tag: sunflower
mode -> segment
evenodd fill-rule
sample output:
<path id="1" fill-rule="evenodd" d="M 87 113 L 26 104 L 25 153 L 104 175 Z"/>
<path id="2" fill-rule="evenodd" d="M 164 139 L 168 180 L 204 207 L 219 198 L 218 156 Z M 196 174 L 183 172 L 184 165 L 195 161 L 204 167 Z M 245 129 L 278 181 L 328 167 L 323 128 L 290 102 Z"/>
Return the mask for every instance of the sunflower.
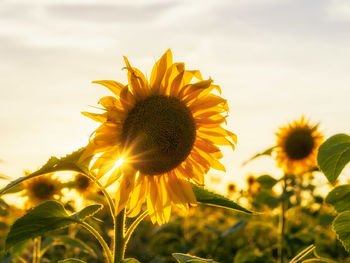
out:
<path id="1" fill-rule="evenodd" d="M 75 187 L 74 187 L 77 192 L 82 195 L 89 193 L 91 193 L 91 189 L 92 191 L 94 187 L 94 185 L 89 178 L 88 178 L 84 175 L 79 173 L 74 176 L 74 183 Z"/>
<path id="2" fill-rule="evenodd" d="M 218 160 L 223 157 L 218 145 L 228 145 L 234 149 L 236 141 L 236 135 L 220 126 L 226 122 L 228 108 L 227 101 L 219 96 L 212 93 L 213 89 L 221 94 L 220 87 L 213 84 L 212 79 L 203 80 L 200 72 L 196 70 L 185 70 L 184 63 L 173 63 L 171 50 L 169 48 L 153 67 L 149 82 L 141 71 L 131 66 L 128 59 L 124 57 L 128 80 L 128 86 L 115 81 L 107 80 L 93 82 L 106 87 L 116 95 L 104 97 L 98 102 L 104 108 L 102 114 L 82 112 L 86 116 L 102 124 L 93 133 L 80 161 L 95 156 L 96 161 L 91 165 L 91 170 L 95 172 L 97 179 L 108 173 L 109 177 L 108 184 L 118 180 L 119 184 L 117 188 L 115 203 L 117 213 L 127 207 L 129 217 L 139 214 L 142 204 L 146 201 L 148 212 L 153 223 L 163 224 L 169 220 L 172 207 L 176 206 L 186 211 L 191 206 L 196 204 L 196 199 L 190 184 L 204 185 L 204 175 L 212 168 L 225 171 L 224 167 Z"/>
<path id="3" fill-rule="evenodd" d="M 317 160 L 316 162 L 318 148 L 322 144 L 324 136 L 318 130 L 318 124 L 312 125 L 302 116 L 300 120 L 291 122 L 286 126 L 280 127 L 278 132 L 276 133 L 277 139 L 277 145 L 275 149 L 277 165 L 284 170 L 285 173 L 290 174 L 298 175 L 311 170 L 313 168 L 317 167 Z"/>
<path id="4" fill-rule="evenodd" d="M 58 199 L 59 196 L 61 196 L 62 183 L 59 180 L 52 178 L 52 174 L 49 174 L 37 177 L 24 181 L 24 190 L 21 195 L 28 198 L 26 202 L 26 206 L 30 208 L 39 204 L 46 201 L 51 200 Z M 24 174 L 29 175 L 30 173 L 26 171 Z"/>

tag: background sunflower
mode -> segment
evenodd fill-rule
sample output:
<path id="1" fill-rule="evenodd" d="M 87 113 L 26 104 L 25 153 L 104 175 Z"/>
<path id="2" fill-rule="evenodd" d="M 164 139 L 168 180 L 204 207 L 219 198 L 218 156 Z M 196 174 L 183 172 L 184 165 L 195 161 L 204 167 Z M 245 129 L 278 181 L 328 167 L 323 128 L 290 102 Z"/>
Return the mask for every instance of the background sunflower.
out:
<path id="1" fill-rule="evenodd" d="M 59 180 L 52 177 L 53 174 L 49 174 L 40 176 L 24 181 L 23 185 L 24 189 L 20 195 L 27 198 L 25 204 L 25 208 L 30 208 L 49 200 L 58 200 L 62 194 L 61 190 L 63 186 Z M 29 176 L 30 172 L 27 171 L 24 173 Z"/>
<path id="2" fill-rule="evenodd" d="M 318 124 L 312 125 L 302 116 L 299 121 L 293 121 L 286 126 L 280 127 L 278 132 L 276 134 L 277 138 L 276 157 L 277 165 L 284 170 L 285 173 L 297 175 L 308 171 L 318 166 L 316 159 L 319 146 L 322 144 L 324 136 L 318 130 Z"/>

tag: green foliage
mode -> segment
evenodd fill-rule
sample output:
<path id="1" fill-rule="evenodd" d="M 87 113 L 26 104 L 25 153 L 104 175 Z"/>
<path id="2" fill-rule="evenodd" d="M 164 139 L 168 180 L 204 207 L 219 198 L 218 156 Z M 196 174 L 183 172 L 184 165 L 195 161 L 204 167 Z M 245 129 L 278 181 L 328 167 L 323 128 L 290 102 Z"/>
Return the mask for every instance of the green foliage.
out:
<path id="1" fill-rule="evenodd" d="M 260 176 L 256 179 L 257 181 L 263 188 L 268 190 L 272 188 L 278 181 L 279 180 L 277 180 L 271 176 L 269 175 L 262 175 Z"/>
<path id="2" fill-rule="evenodd" d="M 85 252 L 88 253 L 94 257 L 97 257 L 96 253 L 94 251 L 91 247 L 84 242 L 76 238 L 75 238 L 68 236 L 61 236 L 54 239 L 50 246 L 59 245 L 70 246 L 74 248 L 79 248 L 80 250 Z"/>
<path id="3" fill-rule="evenodd" d="M 319 164 L 320 168 L 327 178 L 329 182 L 334 183 L 345 166 L 350 160 L 350 136 L 343 134 L 338 134 L 331 137 L 325 142 L 320 146 L 317 159 Z"/>
<path id="4" fill-rule="evenodd" d="M 337 212 L 342 212 L 348 210 L 350 210 L 350 184 L 345 184 L 347 185 L 341 185 L 335 188 L 328 194 L 326 198 L 326 202 L 332 205 L 333 205 Z"/>
<path id="5" fill-rule="evenodd" d="M 202 187 L 200 187 L 192 185 L 192 188 L 196 197 L 197 201 L 204 204 L 209 205 L 236 210 L 242 212 L 251 214 L 252 212 L 242 207 L 236 203 L 229 199 L 221 195 L 212 192 Z"/>
<path id="6" fill-rule="evenodd" d="M 137 259 L 131 258 L 127 258 L 123 260 L 122 259 L 122 263 L 140 263 Z"/>
<path id="7" fill-rule="evenodd" d="M 309 246 L 302 251 L 289 262 L 290 263 L 296 263 L 298 262 L 305 257 L 315 249 L 315 246 L 313 245 L 311 245 Z"/>
<path id="8" fill-rule="evenodd" d="M 188 262 L 197 263 L 214 263 L 216 262 L 211 259 L 205 259 L 194 256 L 188 254 L 176 253 L 172 253 L 172 256 L 176 259 L 178 263 L 190 263 Z"/>
<path id="9" fill-rule="evenodd" d="M 22 217 L 17 220 L 12 226 L 7 236 L 6 243 L 6 249 L 7 249 L 13 246 L 17 243 L 28 239 L 37 237 L 49 231 L 66 227 L 72 224 L 77 223 L 82 223 L 81 218 L 86 218 L 88 215 L 85 211 L 89 211 L 89 216 L 91 216 L 99 211 L 102 207 L 102 205 L 93 205 L 92 208 L 86 208 L 82 210 L 83 214 L 81 217 L 79 214 L 79 212 L 71 216 L 69 216 L 63 206 L 59 203 L 55 201 L 48 201 L 32 209 L 26 214 Z"/>
<path id="10" fill-rule="evenodd" d="M 0 196 L 5 193 L 7 193 L 14 187 L 24 181 L 34 177 L 49 173 L 68 170 L 77 172 L 86 173 L 87 169 L 87 163 L 85 162 L 81 164 L 77 163 L 85 148 L 82 148 L 74 152 L 61 158 L 53 157 L 50 158 L 45 165 L 44 165 L 38 170 L 34 172 L 27 176 L 21 177 L 11 182 L 6 186 L 0 190 Z"/>
<path id="11" fill-rule="evenodd" d="M 350 211 L 347 211 L 340 213 L 335 219 L 333 223 L 333 227 L 338 236 L 346 250 L 349 252 L 350 252 Z"/>
<path id="12" fill-rule="evenodd" d="M 242 166 L 246 165 L 246 164 L 255 159 L 263 156 L 271 156 L 272 153 L 275 147 L 276 146 L 269 148 L 262 152 L 258 153 L 252 157 L 248 160 L 243 163 Z"/>
<path id="13" fill-rule="evenodd" d="M 66 259 L 58 261 L 57 263 L 85 263 L 87 262 L 78 259 L 70 258 L 68 259 Z"/>
<path id="14" fill-rule="evenodd" d="M 234 258 L 234 263 L 248 263 L 253 262 L 258 263 L 262 263 L 266 262 L 266 257 L 259 249 L 248 246 L 239 250 L 236 254 Z"/>

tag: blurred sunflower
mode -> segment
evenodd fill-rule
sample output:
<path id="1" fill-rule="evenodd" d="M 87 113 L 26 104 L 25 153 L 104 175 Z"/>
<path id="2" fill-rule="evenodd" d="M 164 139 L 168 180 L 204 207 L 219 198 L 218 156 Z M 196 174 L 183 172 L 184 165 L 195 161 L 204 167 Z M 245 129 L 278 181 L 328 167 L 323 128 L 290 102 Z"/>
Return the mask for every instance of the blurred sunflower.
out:
<path id="1" fill-rule="evenodd" d="M 213 90 L 221 91 L 219 86 L 212 84 L 212 79 L 204 80 L 198 70 L 185 70 L 184 63 L 173 63 L 171 50 L 168 50 L 156 63 L 152 70 L 149 83 L 141 71 L 131 66 L 128 59 L 124 57 L 128 74 L 128 86 L 115 81 L 107 80 L 93 82 L 103 85 L 112 91 L 116 97 L 108 96 L 102 98 L 99 102 L 105 111 L 101 114 L 83 112 L 83 114 L 103 124 L 91 135 L 90 141 L 79 161 L 100 153 L 90 170 L 96 171 L 97 179 L 109 172 L 109 184 L 119 179 L 119 184 L 116 195 L 116 212 L 118 213 L 128 205 L 128 216 L 136 216 L 140 212 L 142 204 L 146 201 L 149 214 L 153 223 L 163 224 L 169 220 L 172 206 L 178 206 L 186 212 L 191 205 L 196 205 L 196 199 L 190 184 L 204 185 L 204 175 L 212 168 L 225 171 L 224 166 L 217 160 L 224 157 L 217 145 L 229 145 L 234 149 L 236 141 L 236 135 L 220 126 L 226 121 L 228 109 L 227 101 L 219 96 L 212 94 Z M 122 165 L 115 169 L 116 163 L 120 164 L 122 159 Z"/>
<path id="2" fill-rule="evenodd" d="M 52 178 L 52 174 L 49 174 L 41 176 L 35 177 L 31 179 L 26 180 L 23 184 L 24 189 L 21 194 L 23 197 L 27 197 L 27 200 L 25 204 L 27 208 L 35 206 L 45 201 L 58 199 L 61 195 L 62 184 L 59 180 Z M 26 171 L 26 176 L 30 174 L 30 172 Z"/>
<path id="3" fill-rule="evenodd" d="M 255 176 L 253 175 L 249 175 L 246 180 L 248 187 L 248 192 L 251 196 L 255 196 L 261 189 L 261 186 L 259 182 L 257 181 Z"/>
<path id="4" fill-rule="evenodd" d="M 236 185 L 235 184 L 231 182 L 232 183 L 228 183 L 226 186 L 227 193 L 230 195 L 234 193 L 235 193 L 236 189 Z"/>
<path id="5" fill-rule="evenodd" d="M 276 133 L 277 139 L 277 145 L 275 150 L 276 154 L 275 158 L 279 167 L 283 169 L 285 173 L 297 175 L 308 171 L 317 166 L 317 150 L 322 143 L 324 138 L 323 134 L 318 131 L 318 124 L 312 125 L 302 116 L 300 120 L 291 122 L 286 126 L 280 127 L 278 132 Z"/>
<path id="6" fill-rule="evenodd" d="M 94 185 L 89 178 L 88 178 L 84 175 L 79 173 L 74 176 L 74 188 L 79 194 L 83 195 L 87 193 L 91 193 L 91 189 L 92 191 L 94 187 Z"/>

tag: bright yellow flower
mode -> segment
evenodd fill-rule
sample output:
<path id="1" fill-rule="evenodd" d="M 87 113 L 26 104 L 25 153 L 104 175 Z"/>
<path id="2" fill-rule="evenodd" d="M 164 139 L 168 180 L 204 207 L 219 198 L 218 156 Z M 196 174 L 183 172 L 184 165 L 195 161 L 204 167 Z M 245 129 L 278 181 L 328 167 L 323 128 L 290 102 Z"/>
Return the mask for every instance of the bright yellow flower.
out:
<path id="1" fill-rule="evenodd" d="M 49 174 L 37 177 L 29 179 L 24 182 L 24 190 L 21 195 L 28 198 L 26 202 L 26 208 L 30 208 L 48 200 L 53 200 L 57 199 L 62 195 L 61 193 L 62 185 L 60 181 L 56 179 L 52 178 L 52 174 Z M 25 171 L 26 175 L 31 174 Z"/>
<path id="2" fill-rule="evenodd" d="M 154 65 L 149 82 L 139 70 L 131 66 L 128 59 L 124 57 L 128 74 L 128 86 L 115 81 L 107 80 L 93 82 L 103 85 L 112 91 L 115 96 L 103 97 L 99 102 L 106 112 L 100 114 L 83 112 L 83 114 L 102 124 L 92 135 L 89 143 L 80 160 L 82 161 L 96 154 L 100 154 L 91 167 L 99 179 L 109 171 L 110 175 L 108 184 L 118 179 L 119 183 L 115 200 L 117 213 L 128 206 L 128 216 L 136 216 L 140 211 L 143 203 L 147 201 L 147 209 L 153 223 L 163 224 L 169 220 L 172 206 L 176 206 L 186 211 L 192 205 L 196 205 L 196 199 L 190 184 L 204 185 L 204 175 L 212 168 L 225 171 L 224 166 L 217 160 L 224 157 L 217 145 L 229 145 L 234 149 L 236 141 L 236 135 L 221 127 L 225 121 L 228 110 L 227 100 L 211 93 L 214 89 L 221 93 L 219 86 L 212 84 L 212 79 L 204 80 L 198 70 L 185 70 L 184 63 L 173 63 L 171 50 L 168 50 Z M 115 169 L 115 165 L 118 160 L 123 160 L 122 165 Z"/>
<path id="3" fill-rule="evenodd" d="M 285 173 L 297 175 L 301 174 L 310 170 L 313 168 L 317 167 L 317 152 L 320 145 L 322 144 L 324 136 L 318 130 L 318 124 L 314 125 L 310 125 L 308 121 L 302 116 L 300 121 L 294 121 L 286 126 L 280 127 L 278 132 L 276 134 L 277 138 L 276 157 L 277 165 L 284 170 Z"/>

